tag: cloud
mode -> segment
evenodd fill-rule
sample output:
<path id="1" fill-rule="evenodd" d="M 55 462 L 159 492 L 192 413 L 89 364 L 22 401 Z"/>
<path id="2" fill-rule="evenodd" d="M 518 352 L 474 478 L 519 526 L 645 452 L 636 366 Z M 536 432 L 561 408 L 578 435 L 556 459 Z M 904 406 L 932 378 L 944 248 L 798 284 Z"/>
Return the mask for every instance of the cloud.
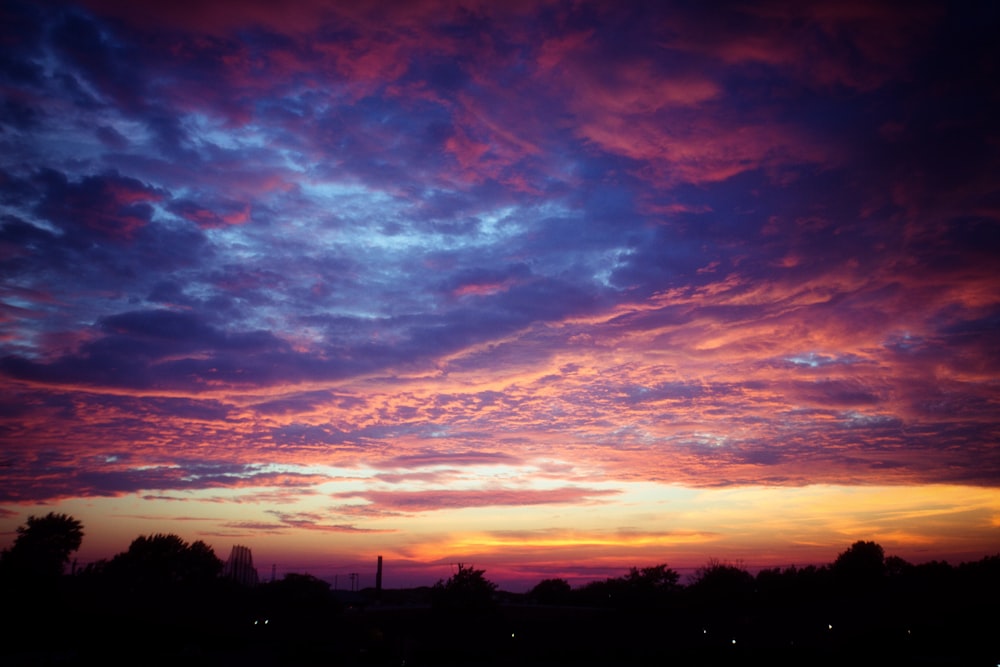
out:
<path id="1" fill-rule="evenodd" d="M 311 530 L 324 532 L 370 534 L 387 533 L 396 532 L 393 530 L 360 528 L 350 524 L 335 524 L 325 523 L 326 516 L 314 513 L 290 512 L 283 512 L 268 510 L 267 513 L 275 516 L 280 520 L 282 527 Z"/>
<path id="2" fill-rule="evenodd" d="M 99 239 L 131 241 L 141 228 L 149 224 L 153 214 L 151 203 L 160 201 L 166 196 L 165 192 L 148 186 L 136 179 L 122 176 L 114 172 L 98 176 L 89 176 L 76 183 L 70 182 L 64 174 L 50 170 L 42 170 L 34 179 L 43 193 L 35 211 L 74 236 L 94 235 Z"/>
<path id="3" fill-rule="evenodd" d="M 555 489 L 518 489 L 494 488 L 475 490 L 449 490 L 445 489 L 426 491 L 368 491 L 360 493 L 335 494 L 341 498 L 360 498 L 384 510 L 414 513 L 452 509 L 501 506 L 526 506 L 556 504 L 570 504 L 599 502 L 599 498 L 616 495 L 619 491 L 603 489 L 589 489 L 577 487 L 566 487 Z"/>
<path id="4" fill-rule="evenodd" d="M 568 549 L 630 544 L 643 545 L 657 545 L 706 542 L 718 536 L 710 531 L 669 530 L 659 531 L 642 530 L 631 527 L 622 527 L 611 530 L 571 530 L 560 528 L 554 528 L 531 530 L 499 530 L 489 532 L 485 540 L 500 548 L 522 549 L 530 547 L 542 547 L 552 549 Z"/>
<path id="5" fill-rule="evenodd" d="M 756 3 L 721 16 L 699 9 L 677 12 L 673 17 L 674 28 L 663 42 L 670 48 L 720 61 L 731 67 L 766 66 L 765 74 L 790 77 L 806 86 L 829 87 L 842 86 L 866 91 L 882 85 L 905 70 L 908 61 L 935 21 L 940 21 L 940 9 L 925 3 L 896 7 L 866 3 L 820 3 L 796 7 L 780 3 Z"/>
<path id="6" fill-rule="evenodd" d="M 284 358 L 286 367 L 293 373 L 294 361 L 289 358 L 288 346 L 267 331 L 227 333 L 212 326 L 195 314 L 162 309 L 126 312 L 105 317 L 98 324 L 101 335 L 81 344 L 78 351 L 58 358 L 49 363 L 41 363 L 23 357 L 9 356 L 0 361 L 0 370 L 13 377 L 38 382 L 59 384 L 63 383 L 134 388 L 207 386 L 219 380 L 240 383 L 245 369 L 260 362 L 244 356 L 257 354 L 277 360 Z M 260 377 L 250 374 L 245 377 L 252 383 L 260 381 Z"/>
<path id="7" fill-rule="evenodd" d="M 7 472 L 7 483 L 0 499 L 6 502 L 28 502 L 70 497 L 114 497 L 151 491 L 194 491 L 218 489 L 277 489 L 300 490 L 309 494 L 310 487 L 329 481 L 325 475 L 293 472 L 275 472 L 262 470 L 260 466 L 211 461 L 186 461 L 174 459 L 168 464 L 138 465 L 127 455 L 121 462 L 112 456 L 96 460 L 85 454 L 77 462 L 69 452 L 60 453 L 52 450 L 29 457 L 21 455 L 14 458 Z"/>
<path id="8" fill-rule="evenodd" d="M 689 4 L 387 3 L 125 3 L 114 0 L 60 3 L 44 9 L 16 0 L 5 5 L 0 114 L 0 493 L 9 504 L 124 498 L 280 506 L 282 516 L 231 522 L 230 532 L 393 529 L 419 542 L 399 518 L 434 511 L 583 506 L 656 515 L 657 502 L 607 490 L 644 483 L 653 495 L 676 487 L 709 488 L 963 484 L 994 488 L 1000 479 L 996 440 L 998 291 L 997 96 L 992 93 L 995 16 L 972 5 L 754 2 L 708 9 Z M 333 491 L 336 508 L 314 510 Z"/>
<path id="9" fill-rule="evenodd" d="M 227 522 L 221 525 L 225 528 L 243 530 L 252 535 L 261 534 L 280 534 L 289 527 L 284 523 L 265 522 L 255 521 L 241 521 L 239 522 Z"/>
<path id="10" fill-rule="evenodd" d="M 462 467 L 480 465 L 516 465 L 522 462 L 519 458 L 500 452 L 474 451 L 456 452 L 428 452 L 398 456 L 379 461 L 378 466 L 384 468 L 397 469 L 421 468 L 439 466 L 457 466 Z"/>
<path id="11" fill-rule="evenodd" d="M 69 65 L 74 72 L 85 78 L 96 89 L 96 93 L 104 99 L 94 103 L 108 101 L 130 110 L 136 110 L 145 106 L 144 96 L 145 82 L 136 66 L 138 60 L 127 44 L 111 40 L 100 24 L 90 17 L 74 11 L 55 12 L 50 41 L 51 47 L 65 65 Z"/>
<path id="12" fill-rule="evenodd" d="M 218 202 L 211 208 L 207 208 L 191 200 L 173 200 L 168 207 L 170 211 L 194 223 L 201 228 L 216 228 L 230 225 L 245 224 L 250 220 L 250 208 L 248 204 L 229 201 Z"/>

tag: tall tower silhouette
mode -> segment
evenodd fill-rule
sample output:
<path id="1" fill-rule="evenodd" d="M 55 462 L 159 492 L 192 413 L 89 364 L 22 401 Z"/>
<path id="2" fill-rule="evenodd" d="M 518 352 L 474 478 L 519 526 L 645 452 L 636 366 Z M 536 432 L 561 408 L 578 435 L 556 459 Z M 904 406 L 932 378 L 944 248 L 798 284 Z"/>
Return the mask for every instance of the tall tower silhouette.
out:
<path id="1" fill-rule="evenodd" d="M 376 596 L 377 600 L 381 598 L 382 586 L 383 558 L 381 555 L 378 555 L 377 560 L 377 568 L 375 580 Z"/>

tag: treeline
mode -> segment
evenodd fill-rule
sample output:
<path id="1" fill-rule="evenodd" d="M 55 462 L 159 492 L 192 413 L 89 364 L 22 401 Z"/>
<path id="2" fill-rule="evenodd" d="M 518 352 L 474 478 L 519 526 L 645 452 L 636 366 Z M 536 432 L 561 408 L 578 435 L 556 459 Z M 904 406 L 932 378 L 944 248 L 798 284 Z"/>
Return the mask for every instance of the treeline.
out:
<path id="1" fill-rule="evenodd" d="M 0 665 L 211 665 L 215 667 L 227 665 L 316 664 L 316 656 L 335 648 L 330 639 L 339 634 L 337 622 L 346 607 L 331 594 L 329 584 L 307 574 L 288 574 L 280 581 L 249 588 L 223 576 L 223 561 L 202 540 L 189 543 L 174 534 L 143 535 L 135 538 L 124 552 L 81 568 L 71 567 L 71 556 L 82 544 L 83 526 L 71 516 L 52 513 L 42 517 L 31 517 L 19 529 L 12 545 L 0 553 L 0 599 L 3 605 L 3 635 L 6 641 L 0 642 Z"/>
<path id="2" fill-rule="evenodd" d="M 729 609 L 773 603 L 792 607 L 808 601 L 866 599 L 885 597 L 896 599 L 913 598 L 915 603 L 942 599 L 959 595 L 966 600 L 979 597 L 986 591 L 995 591 L 1000 583 L 1000 555 L 989 556 L 977 561 L 953 566 L 943 560 L 914 565 L 896 556 L 886 557 L 880 544 L 869 541 L 858 541 L 841 553 L 829 565 L 762 569 L 754 575 L 742 565 L 713 559 L 696 571 L 689 581 L 683 583 L 679 574 L 664 564 L 651 567 L 631 568 L 625 575 L 591 582 L 575 589 L 563 579 L 550 579 L 540 582 L 525 596 L 529 602 L 552 605 L 595 606 L 622 610 L 674 605 L 682 601 L 711 608 L 722 602 Z"/>
<path id="3" fill-rule="evenodd" d="M 739 563 L 710 560 L 686 581 L 666 564 L 630 568 L 626 573 L 573 588 L 565 579 L 546 579 L 524 594 L 501 592 L 484 571 L 460 564 L 452 576 L 431 586 L 404 590 L 331 591 L 328 583 L 306 574 L 289 574 L 279 581 L 247 588 L 223 576 L 223 563 L 205 542 L 188 543 L 176 535 L 139 536 L 124 552 L 81 569 L 70 568 L 71 557 L 81 544 L 84 528 L 71 516 L 53 514 L 30 518 L 0 557 L 0 596 L 5 608 L 7 641 L 0 644 L 0 664 L 189 664 L 223 665 L 402 664 L 645 664 L 667 660 L 677 664 L 728 664 L 765 658 L 771 664 L 832 664 L 866 662 L 1000 665 L 1000 647 L 994 639 L 1000 623 L 1000 555 L 954 566 L 943 561 L 914 564 L 886 554 L 876 542 L 856 541 L 828 565 L 766 569 L 753 574 Z"/>
<path id="4" fill-rule="evenodd" d="M 525 653 L 571 664 L 628 663 L 642 664 L 662 659 L 681 664 L 730 664 L 760 659 L 772 664 L 873 664 L 999 665 L 1000 645 L 996 640 L 1000 619 L 1000 554 L 955 566 L 939 560 L 916 565 L 894 556 L 886 557 L 882 546 L 872 541 L 857 541 L 827 565 L 765 569 L 754 574 L 738 563 L 711 560 L 686 581 L 666 564 L 632 568 L 624 574 L 573 588 L 565 579 L 545 579 L 523 596 L 504 595 L 507 602 L 520 605 L 520 618 L 531 618 L 534 631 L 519 641 Z M 445 604 L 445 608 L 469 614 L 488 605 L 481 594 L 476 604 Z M 467 595 L 451 599 L 467 600 Z"/>

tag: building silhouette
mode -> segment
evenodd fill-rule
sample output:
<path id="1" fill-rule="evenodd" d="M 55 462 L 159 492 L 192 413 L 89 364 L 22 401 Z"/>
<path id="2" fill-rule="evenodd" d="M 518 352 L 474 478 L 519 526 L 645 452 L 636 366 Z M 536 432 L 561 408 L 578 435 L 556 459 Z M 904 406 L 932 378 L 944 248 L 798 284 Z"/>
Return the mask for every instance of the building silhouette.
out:
<path id="1" fill-rule="evenodd" d="M 247 547 L 239 545 L 234 545 L 230 555 L 223 568 L 223 576 L 231 579 L 245 586 L 256 586 L 259 582 L 258 574 L 256 569 L 253 565 L 251 550 Z"/>

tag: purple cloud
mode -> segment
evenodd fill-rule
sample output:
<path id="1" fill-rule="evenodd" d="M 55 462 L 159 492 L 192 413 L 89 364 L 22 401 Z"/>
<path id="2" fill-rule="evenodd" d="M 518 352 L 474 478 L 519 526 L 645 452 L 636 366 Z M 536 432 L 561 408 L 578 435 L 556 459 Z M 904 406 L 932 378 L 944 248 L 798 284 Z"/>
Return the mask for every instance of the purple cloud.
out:
<path id="1" fill-rule="evenodd" d="M 328 3 L 71 1 L 46 5 L 14 0 L 0 10 L 0 498 L 6 505 L 134 495 L 148 503 L 194 498 L 218 504 L 237 492 L 282 505 L 282 514 L 218 527 L 243 534 L 313 529 L 363 534 L 348 518 L 391 523 L 418 511 L 624 502 L 603 482 L 697 487 L 951 484 L 996 487 L 1000 482 L 997 440 L 1000 214 L 994 12 L 978 6 L 752 2 L 710 10 L 690 4 Z M 512 466 L 545 480 L 546 489 L 511 487 L 493 475 Z M 304 506 L 349 477 L 328 514 Z"/>

